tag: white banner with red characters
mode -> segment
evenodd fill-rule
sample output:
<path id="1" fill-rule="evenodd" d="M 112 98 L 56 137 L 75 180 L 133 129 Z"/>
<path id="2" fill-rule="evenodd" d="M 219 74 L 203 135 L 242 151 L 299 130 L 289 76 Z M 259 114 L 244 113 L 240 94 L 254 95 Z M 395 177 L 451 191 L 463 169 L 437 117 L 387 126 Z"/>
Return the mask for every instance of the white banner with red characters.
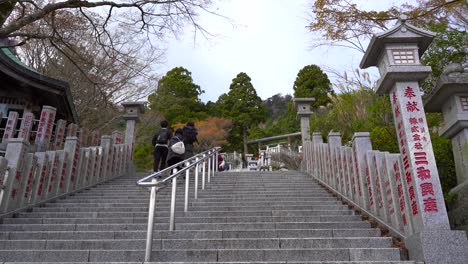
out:
<path id="1" fill-rule="evenodd" d="M 38 126 L 37 131 L 35 142 L 35 143 L 37 147 L 37 151 L 44 151 L 48 149 L 52 134 L 54 119 L 55 121 L 56 112 L 56 108 L 49 106 L 43 106 Z"/>
<path id="2" fill-rule="evenodd" d="M 449 225 L 441 187 L 438 173 L 433 152 L 431 141 L 418 83 L 416 82 L 397 82 L 390 92 L 390 98 L 392 106 L 400 151 L 402 155 L 403 167 L 403 178 L 406 182 L 410 201 L 410 216 L 413 220 L 415 232 L 418 232 L 428 225 L 432 228 L 449 229 Z"/>

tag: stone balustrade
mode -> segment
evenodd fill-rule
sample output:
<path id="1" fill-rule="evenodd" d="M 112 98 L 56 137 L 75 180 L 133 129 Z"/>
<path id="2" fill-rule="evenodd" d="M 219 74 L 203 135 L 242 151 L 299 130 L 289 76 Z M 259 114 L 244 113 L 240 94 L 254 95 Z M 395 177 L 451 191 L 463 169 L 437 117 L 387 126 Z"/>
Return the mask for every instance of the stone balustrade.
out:
<path id="1" fill-rule="evenodd" d="M 80 128 L 75 124 L 66 125 L 66 121 L 60 120 L 55 121 L 55 108 L 48 106 L 44 106 L 39 120 L 34 120 L 32 113 L 25 113 L 21 119 L 17 112 L 10 112 L 3 129 L 2 144 L 4 151 L 4 157 L 0 157 L 0 215 L 9 213 L 41 203 L 58 197 L 62 195 L 80 190 L 128 173 L 132 170 L 132 160 L 133 142 L 124 142 L 124 137 L 121 132 L 116 131 L 110 136 L 104 135 L 100 137 L 97 131 L 91 133 L 86 129 Z M 36 132 L 31 129 L 37 127 Z"/>
<path id="2" fill-rule="evenodd" d="M 328 136 L 328 143 L 307 141 L 303 147 L 305 158 L 305 168 L 306 172 L 322 182 L 342 196 L 370 213 L 391 228 L 394 233 L 403 238 L 414 233 L 414 218 L 418 210 L 427 211 L 436 210 L 431 204 L 423 204 L 421 208 L 410 199 L 416 194 L 407 185 L 413 180 L 404 176 L 402 155 L 373 150 L 369 133 L 356 133 L 351 146 L 342 146 L 340 134 L 332 131 Z"/>

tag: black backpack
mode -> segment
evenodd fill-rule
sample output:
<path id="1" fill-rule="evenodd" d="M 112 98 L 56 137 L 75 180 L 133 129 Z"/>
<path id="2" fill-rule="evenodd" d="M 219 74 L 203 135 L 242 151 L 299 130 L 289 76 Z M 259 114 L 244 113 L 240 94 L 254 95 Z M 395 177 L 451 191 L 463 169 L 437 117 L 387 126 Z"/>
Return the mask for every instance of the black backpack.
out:
<path id="1" fill-rule="evenodd" d="M 170 139 L 170 134 L 167 128 L 161 128 L 161 130 L 159 132 L 157 139 L 157 144 L 167 144 L 169 139 Z"/>

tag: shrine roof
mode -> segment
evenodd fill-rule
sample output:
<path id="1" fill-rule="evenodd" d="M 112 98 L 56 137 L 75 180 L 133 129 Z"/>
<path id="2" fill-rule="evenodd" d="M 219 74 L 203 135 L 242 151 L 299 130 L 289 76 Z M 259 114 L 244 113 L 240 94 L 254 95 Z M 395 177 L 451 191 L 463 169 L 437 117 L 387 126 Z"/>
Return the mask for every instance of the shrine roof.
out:
<path id="1" fill-rule="evenodd" d="M 2 89 L 15 91 L 26 95 L 30 98 L 34 98 L 40 105 L 49 105 L 57 108 L 57 117 L 74 123 L 78 123 L 78 116 L 74 106 L 69 84 L 66 82 L 48 77 L 27 66 L 19 60 L 17 56 L 11 52 L 9 48 L 4 47 L 0 49 L 0 79 L 2 82 Z"/>

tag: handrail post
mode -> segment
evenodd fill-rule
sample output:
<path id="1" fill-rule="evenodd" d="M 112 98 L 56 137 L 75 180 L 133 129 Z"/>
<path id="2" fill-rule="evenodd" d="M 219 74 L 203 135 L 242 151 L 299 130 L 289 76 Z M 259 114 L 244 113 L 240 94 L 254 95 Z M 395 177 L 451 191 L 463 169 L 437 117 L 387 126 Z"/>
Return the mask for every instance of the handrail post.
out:
<path id="1" fill-rule="evenodd" d="M 219 164 L 217 163 L 219 163 L 218 159 L 218 155 L 219 155 L 218 151 L 215 151 L 215 158 L 214 156 L 215 166 L 214 171 L 217 172 L 218 172 L 218 168 Z"/>
<path id="2" fill-rule="evenodd" d="M 199 158 L 196 158 L 196 159 L 195 163 L 196 161 L 195 176 L 194 193 L 194 199 L 198 199 L 198 184 L 199 164 L 198 165 Z"/>
<path id="3" fill-rule="evenodd" d="M 188 212 L 188 208 L 189 190 L 189 177 L 190 169 L 188 169 L 186 170 L 185 179 L 185 192 L 184 207 L 184 211 L 185 213 Z M 191 164 L 188 162 L 186 162 L 185 165 L 187 167 Z"/>
<path id="4" fill-rule="evenodd" d="M 208 183 L 210 183 L 211 171 L 211 152 L 208 152 L 208 175 L 207 174 L 208 179 Z"/>
<path id="5" fill-rule="evenodd" d="M 204 159 L 202 169 L 202 190 L 205 190 L 205 180 L 206 166 L 206 162 L 205 158 L 206 156 L 204 153 L 203 157 Z"/>
<path id="6" fill-rule="evenodd" d="M 147 234 L 146 245 L 145 258 L 145 262 L 150 262 L 151 260 L 152 246 L 152 239 L 154 222 L 154 218 L 156 199 L 156 188 L 157 187 L 153 186 L 151 188 L 150 199 L 148 217 L 148 225 Z M 158 181 L 154 177 L 151 182 L 154 184 Z"/>
<path id="7" fill-rule="evenodd" d="M 176 196 L 177 178 L 179 176 L 177 176 L 172 179 L 172 188 L 171 197 L 170 212 L 170 216 L 169 231 L 174 231 L 175 229 L 175 214 L 176 200 Z M 177 173 L 177 168 L 174 168 L 173 170 L 173 174 Z"/>

